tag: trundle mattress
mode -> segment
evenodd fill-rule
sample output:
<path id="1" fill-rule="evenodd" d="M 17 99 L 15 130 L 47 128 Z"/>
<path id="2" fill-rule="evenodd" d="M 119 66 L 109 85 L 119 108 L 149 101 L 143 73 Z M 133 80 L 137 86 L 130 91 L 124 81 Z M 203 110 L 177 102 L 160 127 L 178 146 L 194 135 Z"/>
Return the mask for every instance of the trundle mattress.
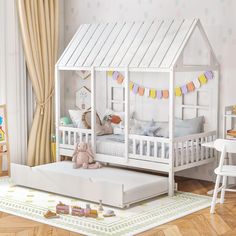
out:
<path id="1" fill-rule="evenodd" d="M 111 205 L 118 207 L 123 207 L 127 205 L 160 195 L 168 191 L 168 178 L 151 174 L 117 168 L 108 167 L 104 167 L 100 169 L 72 169 L 73 162 L 64 161 L 30 168 L 31 167 L 16 164 L 12 164 L 11 167 L 12 179 L 15 184 L 46 191 L 69 196 L 95 202 L 102 200 L 104 204 Z"/>

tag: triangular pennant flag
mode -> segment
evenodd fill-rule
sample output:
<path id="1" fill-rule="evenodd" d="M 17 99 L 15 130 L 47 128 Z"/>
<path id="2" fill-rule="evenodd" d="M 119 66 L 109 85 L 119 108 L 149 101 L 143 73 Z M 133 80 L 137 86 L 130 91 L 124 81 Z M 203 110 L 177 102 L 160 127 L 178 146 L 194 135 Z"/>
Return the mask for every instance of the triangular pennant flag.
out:
<path id="1" fill-rule="evenodd" d="M 118 76 L 119 76 L 119 72 L 115 71 L 114 71 L 112 76 L 113 78 L 113 80 L 117 80 Z"/>
<path id="2" fill-rule="evenodd" d="M 161 90 L 157 90 L 156 94 L 157 92 L 157 98 L 160 99 L 162 98 L 162 91 Z"/>
<path id="3" fill-rule="evenodd" d="M 150 89 L 150 97 L 154 99 L 156 98 L 156 90 L 154 89 Z"/>
<path id="4" fill-rule="evenodd" d="M 195 88 L 200 88 L 201 85 L 199 80 L 197 79 L 199 78 L 196 79 L 193 81 Z"/>
<path id="5" fill-rule="evenodd" d="M 213 79 L 214 76 L 212 71 L 207 71 L 204 73 L 207 79 L 209 80 Z"/>
<path id="6" fill-rule="evenodd" d="M 108 77 L 112 77 L 113 73 L 113 71 L 108 71 L 107 74 Z"/>
<path id="7" fill-rule="evenodd" d="M 130 82 L 129 85 L 130 91 L 132 91 L 134 85 L 133 82 Z"/>
<path id="8" fill-rule="evenodd" d="M 189 92 L 196 90 L 195 89 L 194 83 L 193 82 L 189 82 L 187 85 L 187 88 Z"/>
<path id="9" fill-rule="evenodd" d="M 185 85 L 181 86 L 181 91 L 183 95 L 187 94 L 188 92 L 187 87 L 188 86 Z"/>
<path id="10" fill-rule="evenodd" d="M 117 83 L 122 84 L 124 79 L 124 76 L 121 74 L 119 74 L 117 79 Z"/>
<path id="11" fill-rule="evenodd" d="M 169 98 L 169 91 L 168 90 L 164 90 L 162 91 L 163 97 L 164 98 L 166 99 Z"/>
<path id="12" fill-rule="evenodd" d="M 138 92 L 140 96 L 143 96 L 145 91 L 145 88 L 141 87 L 140 86 Z"/>
<path id="13" fill-rule="evenodd" d="M 182 94 L 181 88 L 180 87 L 176 87 L 175 90 L 175 95 L 177 96 L 181 96 Z"/>
<path id="14" fill-rule="evenodd" d="M 134 94 L 137 94 L 138 92 L 139 86 L 136 84 L 133 85 L 133 90 L 132 90 Z"/>
<path id="15" fill-rule="evenodd" d="M 145 92 L 144 93 L 145 97 L 149 97 L 150 93 L 150 90 L 147 88 L 145 88 Z"/>
<path id="16" fill-rule="evenodd" d="M 204 74 L 200 75 L 198 78 L 199 80 L 201 85 L 202 85 L 207 83 L 207 79 Z"/>

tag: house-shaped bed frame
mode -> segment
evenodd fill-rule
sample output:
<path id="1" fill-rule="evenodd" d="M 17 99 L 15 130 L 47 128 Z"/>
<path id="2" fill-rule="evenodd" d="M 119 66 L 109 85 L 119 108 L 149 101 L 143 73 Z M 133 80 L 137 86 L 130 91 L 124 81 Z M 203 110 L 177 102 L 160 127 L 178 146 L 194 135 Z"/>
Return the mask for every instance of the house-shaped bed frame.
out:
<path id="1" fill-rule="evenodd" d="M 174 20 L 159 20 L 140 22 L 127 22 L 88 24 L 81 25 L 55 66 L 56 82 L 55 86 L 56 106 L 56 132 L 57 148 L 56 153 L 58 164 L 61 160 L 60 156 L 72 156 L 76 143 L 82 140 L 92 143 L 97 160 L 102 162 L 121 166 L 155 171 L 165 173 L 169 176 L 166 191 L 164 187 L 159 194 L 168 191 L 171 197 L 174 191 L 174 174 L 178 171 L 209 163 L 214 161 L 214 151 L 200 145 L 205 142 L 214 140 L 217 136 L 218 124 L 218 97 L 219 65 L 202 25 L 198 19 L 186 20 Z M 169 138 L 154 137 L 131 134 L 129 125 L 130 113 L 130 77 L 132 72 L 145 73 L 167 73 L 169 77 Z M 124 130 L 125 142 L 124 156 L 120 157 L 96 153 L 96 134 L 95 130 L 96 122 L 96 80 L 97 72 L 118 71 L 124 73 L 124 82 L 125 126 Z M 195 104 L 185 104 L 182 98 L 181 109 L 193 109 L 198 117 L 198 110 L 206 110 L 210 115 L 210 129 L 201 133 L 188 135 L 183 137 L 174 137 L 175 117 L 175 88 L 177 73 L 182 72 L 204 73 L 206 71 L 213 71 L 214 79 L 210 81 L 212 87 L 207 90 L 210 98 L 208 106 L 203 106 L 198 103 L 198 92 L 201 88 L 195 90 L 196 95 Z M 61 114 L 60 99 L 60 80 L 62 71 L 91 71 L 91 101 L 92 123 L 91 129 L 84 129 L 61 126 L 60 121 Z M 198 65 L 184 64 L 185 49 L 197 28 L 209 52 L 209 63 Z M 99 196 L 105 203 L 121 207 L 129 203 L 123 201 L 123 195 L 119 198 L 107 196 Z M 99 201 L 94 198 L 100 190 L 94 185 L 89 187 L 97 189 L 96 193 L 82 195 L 86 200 Z M 64 194 L 64 192 L 54 186 L 53 189 L 47 187 L 46 190 Z M 139 200 L 158 195 L 154 192 L 146 196 L 142 196 Z M 32 187 L 33 184 L 26 184 L 22 181 L 18 181 L 19 184 Z M 45 184 L 39 187 L 39 183 L 35 188 L 45 189 Z M 118 192 L 124 190 L 123 184 L 119 191 L 111 189 L 109 190 Z M 136 144 L 140 144 L 140 151 L 136 150 Z M 12 173 L 17 172 L 13 165 Z M 63 175 L 62 183 L 67 176 Z M 108 183 L 111 176 L 107 176 Z M 103 190 L 107 183 L 103 183 Z M 69 194 L 76 197 L 76 193 Z M 138 200 L 133 199 L 130 203 Z M 144 153 L 144 144 L 146 149 Z"/>

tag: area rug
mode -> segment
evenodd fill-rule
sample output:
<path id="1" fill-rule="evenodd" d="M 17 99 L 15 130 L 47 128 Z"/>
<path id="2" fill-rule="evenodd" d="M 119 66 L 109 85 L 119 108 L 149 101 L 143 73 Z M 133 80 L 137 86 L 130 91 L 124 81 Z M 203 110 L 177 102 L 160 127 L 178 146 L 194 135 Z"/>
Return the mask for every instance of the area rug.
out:
<path id="1" fill-rule="evenodd" d="M 86 235 L 107 236 L 117 236 L 134 235 L 150 229 L 192 213 L 204 208 L 210 206 L 211 198 L 207 196 L 203 196 L 184 192 L 176 192 L 174 197 L 170 197 L 164 195 L 123 210 L 104 206 L 104 210 L 111 209 L 115 211 L 116 216 L 109 218 L 103 218 L 102 215 L 95 219 L 93 218 L 78 217 L 67 215 L 62 215 L 57 219 L 53 219 L 49 220 L 44 218 L 43 215 L 48 209 L 55 211 L 56 204 L 60 201 L 69 205 L 85 207 L 86 202 L 76 199 L 27 188 L 16 186 L 15 187 L 8 177 L 2 177 L 0 180 L 0 211 L 15 215 L 50 225 Z M 91 207 L 95 209 L 99 207 L 97 204 L 90 203 Z"/>

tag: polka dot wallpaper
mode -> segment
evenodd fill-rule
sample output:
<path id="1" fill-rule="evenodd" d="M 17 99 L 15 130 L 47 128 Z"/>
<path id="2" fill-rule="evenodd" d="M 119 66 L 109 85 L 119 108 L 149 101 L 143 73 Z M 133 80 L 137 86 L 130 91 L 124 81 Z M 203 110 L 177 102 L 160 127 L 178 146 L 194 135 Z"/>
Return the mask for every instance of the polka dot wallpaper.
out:
<path id="1" fill-rule="evenodd" d="M 66 46 L 81 23 L 105 22 L 128 21 L 141 20 L 159 18 L 199 18 L 203 25 L 214 50 L 221 67 L 220 98 L 220 114 L 224 113 L 222 108 L 226 105 L 236 104 L 236 23 L 236 0 L 64 0 L 64 45 Z M 196 176 L 203 175 L 208 179 L 211 179 L 213 173 L 212 168 L 204 168 L 200 167 L 195 169 Z M 220 115 L 220 125 L 222 122 L 222 115 Z M 204 52 L 199 49 L 199 55 Z"/>

